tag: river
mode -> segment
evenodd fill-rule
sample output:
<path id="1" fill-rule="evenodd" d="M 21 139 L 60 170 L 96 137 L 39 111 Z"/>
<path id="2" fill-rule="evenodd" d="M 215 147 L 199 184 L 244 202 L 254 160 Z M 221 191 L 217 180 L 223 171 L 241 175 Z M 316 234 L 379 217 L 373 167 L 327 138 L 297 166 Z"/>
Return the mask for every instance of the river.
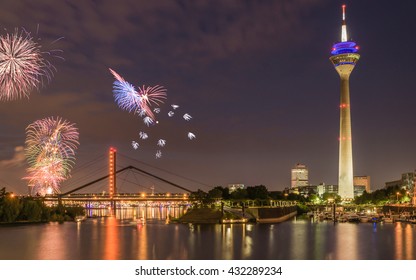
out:
<path id="1" fill-rule="evenodd" d="M 196 225 L 166 223 L 166 212 L 155 209 L 147 209 L 147 223 L 131 223 L 131 216 L 141 216 L 140 211 L 121 211 L 117 216 L 90 218 L 82 222 L 51 223 L 0 227 L 0 260 L 100 260 L 111 259 L 128 260 L 132 259 L 145 260 L 154 260 L 181 259 L 196 260 L 204 259 L 211 260 L 267 259 L 294 260 L 373 260 L 416 259 L 416 225 L 401 223 L 390 224 L 354 223 L 346 223 L 314 222 L 307 219 L 298 218 L 278 224 L 218 224 Z M 180 215 L 181 209 L 171 212 L 175 216 Z"/>

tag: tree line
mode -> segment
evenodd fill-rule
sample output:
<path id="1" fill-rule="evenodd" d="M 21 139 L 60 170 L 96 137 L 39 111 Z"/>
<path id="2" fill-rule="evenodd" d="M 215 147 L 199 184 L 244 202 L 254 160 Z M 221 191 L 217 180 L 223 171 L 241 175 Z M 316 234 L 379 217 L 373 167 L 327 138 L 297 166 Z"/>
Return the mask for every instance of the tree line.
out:
<path id="1" fill-rule="evenodd" d="M 303 195 L 281 191 L 269 191 L 265 185 L 257 185 L 237 189 L 231 192 L 228 187 L 217 186 L 206 192 L 200 189 L 197 191 L 192 193 L 191 197 L 200 201 L 206 204 L 212 203 L 219 200 L 283 200 L 296 201 L 300 203 L 322 204 L 323 203 L 341 203 L 341 197 L 335 193 L 325 193 L 321 196 L 315 193 L 311 193 L 307 195 Z M 364 192 L 361 196 L 356 197 L 353 202 L 356 204 L 369 204 L 382 205 L 392 203 L 406 203 L 411 200 L 409 192 L 397 186 L 393 186 L 377 190 L 371 193 Z"/>
<path id="2" fill-rule="evenodd" d="M 30 222 L 41 222 L 56 221 L 61 222 L 74 220 L 77 215 L 83 215 L 85 210 L 81 207 L 66 207 L 62 206 L 50 207 L 45 204 L 42 198 L 28 197 L 17 197 L 12 193 L 6 192 L 5 187 L 0 190 L 0 223 Z"/>
<path id="3" fill-rule="evenodd" d="M 292 193 L 288 194 L 283 191 L 269 191 L 266 186 L 262 185 L 258 185 L 254 186 L 249 186 L 245 188 L 239 188 L 234 191 L 230 191 L 228 187 L 217 186 L 206 192 L 200 189 L 197 191 L 192 193 L 190 197 L 200 201 L 204 203 L 211 203 L 220 200 L 287 200 L 303 202 L 308 202 L 309 198 L 296 194 Z"/>
<path id="4" fill-rule="evenodd" d="M 393 203 L 407 203 L 411 201 L 410 195 L 407 190 L 403 189 L 399 186 L 391 186 L 385 188 L 376 190 L 370 193 L 365 192 L 360 196 L 356 197 L 354 201 L 357 204 L 370 204 L 383 205 Z"/>

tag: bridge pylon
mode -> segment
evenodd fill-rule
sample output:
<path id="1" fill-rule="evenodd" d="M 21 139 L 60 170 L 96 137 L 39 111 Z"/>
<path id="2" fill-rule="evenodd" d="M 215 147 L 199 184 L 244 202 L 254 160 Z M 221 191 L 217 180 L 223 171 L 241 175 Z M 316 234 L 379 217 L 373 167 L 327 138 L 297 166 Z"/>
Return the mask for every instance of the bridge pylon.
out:
<path id="1" fill-rule="evenodd" d="M 114 147 L 110 147 L 109 152 L 109 194 L 112 201 L 111 200 L 111 205 L 115 212 L 116 207 L 116 203 L 113 199 L 114 195 L 118 194 L 117 193 L 116 176 L 116 155 L 117 151 Z"/>

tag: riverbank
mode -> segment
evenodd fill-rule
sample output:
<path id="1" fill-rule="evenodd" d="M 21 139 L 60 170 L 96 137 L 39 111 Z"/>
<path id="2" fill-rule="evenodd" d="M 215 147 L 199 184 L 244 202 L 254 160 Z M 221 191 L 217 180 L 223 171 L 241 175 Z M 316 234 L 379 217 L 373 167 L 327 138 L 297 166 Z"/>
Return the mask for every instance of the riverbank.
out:
<path id="1" fill-rule="evenodd" d="M 21 226 L 30 225 L 45 224 L 50 222 L 48 221 L 16 221 L 14 222 L 0 222 L 0 227 L 8 227 Z"/>
<path id="2" fill-rule="evenodd" d="M 297 215 L 296 206 L 293 207 L 259 208 L 249 208 L 245 214 L 239 209 L 233 209 L 233 211 L 226 211 L 222 212 L 221 210 L 214 208 L 196 208 L 188 210 L 183 216 L 176 220 L 176 222 L 183 223 L 206 224 L 231 223 L 244 223 L 248 222 L 257 223 L 276 223 L 285 221 Z"/>
<path id="3" fill-rule="evenodd" d="M 236 223 L 247 222 L 249 220 L 242 217 L 242 216 L 232 212 L 226 211 L 222 212 L 221 210 L 214 208 L 194 208 L 189 210 L 182 216 L 175 221 L 182 223 L 205 224 L 216 224 L 225 222 L 230 223 L 232 221 Z"/>
<path id="4" fill-rule="evenodd" d="M 221 211 L 217 209 L 205 208 L 195 208 L 187 211 L 183 216 L 176 220 L 178 221 L 176 222 L 183 223 L 207 224 L 213 224 L 220 223 L 220 222 L 222 218 L 222 213 Z"/>

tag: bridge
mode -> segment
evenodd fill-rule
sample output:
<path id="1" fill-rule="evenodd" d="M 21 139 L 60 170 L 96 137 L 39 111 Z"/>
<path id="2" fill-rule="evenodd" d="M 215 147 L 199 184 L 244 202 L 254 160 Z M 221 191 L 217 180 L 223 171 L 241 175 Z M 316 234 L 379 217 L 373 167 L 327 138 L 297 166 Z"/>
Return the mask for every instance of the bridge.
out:
<path id="1" fill-rule="evenodd" d="M 117 210 L 126 207 L 163 207 L 179 207 L 188 205 L 198 199 L 193 199 L 190 194 L 194 192 L 188 185 L 180 184 L 166 178 L 130 164 L 124 167 L 120 167 L 116 170 L 117 162 L 117 152 L 115 148 L 110 148 L 108 155 L 108 170 L 106 166 L 106 175 L 94 176 L 96 178 L 78 186 L 54 195 L 47 195 L 43 198 L 45 202 L 51 205 L 57 205 L 80 206 L 90 209 L 104 209 L 111 210 L 115 214 Z M 250 209 L 258 211 L 270 211 L 259 208 L 291 209 L 295 207 L 291 202 L 270 200 L 264 201 L 259 201 L 246 200 L 242 201 L 225 201 L 226 207 L 243 209 Z M 147 187 L 142 184 L 146 178 L 156 182 L 163 184 L 177 191 L 172 192 L 166 191 L 155 191 L 154 185 Z M 194 184 L 196 183 L 211 188 L 208 185 L 173 173 L 168 171 L 157 168 L 159 170 L 169 173 Z M 126 191 L 122 190 L 124 182 L 135 184 L 133 191 Z M 121 176 L 126 173 L 132 173 L 137 182 L 131 182 Z M 90 190 L 97 185 L 100 187 L 99 192 Z M 128 158 L 143 165 L 144 163 L 134 159 Z M 92 167 L 82 171 L 91 172 Z M 140 176 L 141 181 L 137 180 L 136 175 Z M 94 159 L 94 162 L 102 162 L 102 160 L 98 161 Z M 71 182 L 71 186 L 76 185 Z"/>
<path id="2" fill-rule="evenodd" d="M 79 205 L 85 206 L 90 205 L 110 207 L 114 209 L 126 205 L 132 205 L 151 204 L 155 205 L 176 204 L 188 204 L 191 200 L 190 195 L 193 191 L 189 188 L 150 172 L 132 165 L 120 168 L 116 171 L 117 161 L 117 149 L 110 147 L 108 157 L 108 174 L 105 175 L 64 192 L 58 194 L 48 195 L 44 198 L 45 202 L 52 204 Z M 136 182 L 126 181 L 142 188 L 141 192 L 137 188 L 132 192 L 119 192 L 120 188 L 118 184 L 121 174 L 131 172 L 136 179 Z M 155 192 L 154 186 L 150 187 L 146 187 L 137 182 L 136 174 L 140 175 L 170 187 L 179 192 Z M 100 192 L 79 193 L 91 188 L 95 185 L 101 185 Z M 202 183 L 186 178 L 191 181 L 201 184 Z M 103 183 L 107 187 L 103 188 Z"/>

